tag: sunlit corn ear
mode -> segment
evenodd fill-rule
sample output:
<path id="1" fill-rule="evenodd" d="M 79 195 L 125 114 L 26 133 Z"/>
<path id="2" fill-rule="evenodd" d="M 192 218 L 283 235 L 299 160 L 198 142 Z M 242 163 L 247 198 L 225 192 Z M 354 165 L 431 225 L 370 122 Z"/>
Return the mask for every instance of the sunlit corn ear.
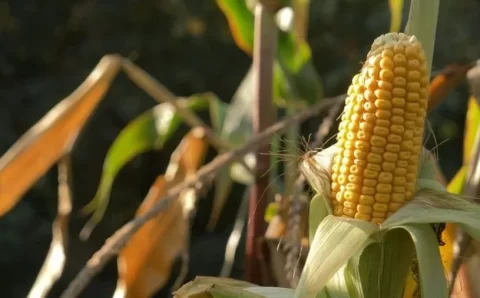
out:
<path id="1" fill-rule="evenodd" d="M 332 166 L 331 201 L 334 215 L 381 223 L 389 216 L 413 198 L 422 148 L 422 142 L 426 112 L 429 81 L 427 65 L 422 45 L 415 37 L 399 33 L 390 33 L 379 37 L 374 42 L 360 73 L 355 76 L 349 89 L 337 137 L 338 151 Z"/>
<path id="2" fill-rule="evenodd" d="M 434 156 L 424 148 L 419 161 L 419 169 L 414 198 L 395 212 L 380 225 L 372 224 L 362 220 L 351 219 L 326 215 L 331 214 L 329 193 L 322 191 L 322 187 L 327 187 L 330 180 L 332 162 L 338 149 L 337 144 L 333 146 L 308 157 L 300 164 L 301 170 L 314 190 L 320 190 L 312 200 L 310 207 L 310 252 L 295 297 L 314 297 L 315 292 L 330 298 L 328 293 L 333 291 L 345 297 L 395 297 L 403 291 L 403 285 L 406 277 L 405 270 L 409 270 L 414 250 L 418 264 L 422 297 L 447 297 L 447 284 L 439 251 L 437 239 L 429 223 L 455 222 L 474 238 L 480 240 L 480 206 L 470 198 L 448 193 L 443 185 L 436 180 L 436 165 Z M 402 230 L 406 233 L 401 237 L 386 238 L 392 233 L 397 233 Z M 383 264 L 378 264 L 378 257 L 382 253 Z M 369 276 L 378 276 L 372 281 L 365 281 Z M 376 269 L 381 265 L 383 273 Z M 333 250 L 339 253 L 332 255 Z M 380 287 L 376 279 L 381 281 Z"/>
<path id="3" fill-rule="evenodd" d="M 392 33 L 380 37 L 374 43 L 361 72 L 353 78 L 348 94 L 336 144 L 322 151 L 308 155 L 300 165 L 300 170 L 316 193 L 311 202 L 309 224 L 311 245 L 305 267 L 294 297 L 359 297 L 401 297 L 414 255 L 419 270 L 421 297 L 448 297 L 447 285 L 435 233 L 429 224 L 441 222 L 455 222 L 475 239 L 480 239 L 480 205 L 473 203 L 471 199 L 448 193 L 443 185 L 438 182 L 436 164 L 433 155 L 422 146 L 427 101 L 428 71 L 422 47 L 415 37 Z"/>

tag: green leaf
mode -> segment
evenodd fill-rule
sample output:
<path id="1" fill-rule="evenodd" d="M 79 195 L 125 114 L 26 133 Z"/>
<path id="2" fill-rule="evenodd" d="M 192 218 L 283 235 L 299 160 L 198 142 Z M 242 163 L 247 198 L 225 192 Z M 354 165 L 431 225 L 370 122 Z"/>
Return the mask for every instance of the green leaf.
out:
<path id="1" fill-rule="evenodd" d="M 248 8 L 245 1 L 241 0 L 216 0 L 217 4 L 225 15 L 227 19 L 231 33 L 238 47 L 249 54 L 251 54 L 253 50 L 253 46 L 254 38 L 253 34 L 254 28 L 254 16 Z"/>
<path id="2" fill-rule="evenodd" d="M 81 210 L 85 213 L 94 213 L 81 232 L 82 238 L 87 238 L 93 229 L 102 219 L 108 205 L 112 186 L 117 175 L 124 166 L 135 157 L 150 150 L 160 150 L 163 146 L 175 132 L 182 122 L 180 115 L 175 112 L 175 108 L 166 102 L 158 105 L 142 114 L 128 124 L 120 133 L 114 141 L 108 151 L 104 162 L 102 175 L 100 181 L 95 197 Z M 206 93 L 193 96 L 187 99 L 180 99 L 179 102 L 190 110 L 197 111 L 208 108 L 210 103 L 218 101 L 217 97 L 211 93 Z"/>
<path id="3" fill-rule="evenodd" d="M 220 135 L 223 139 L 227 140 L 232 146 L 241 146 L 253 133 L 252 115 L 253 111 L 252 107 L 254 104 L 255 97 L 254 95 L 255 73 L 252 66 L 251 66 L 235 93 L 229 106 L 225 111 L 225 120 L 222 127 Z"/>
<path id="4" fill-rule="evenodd" d="M 295 297 L 300 298 L 308 298 L 315 297 L 335 274 L 352 256 L 363 248 L 365 242 L 373 233 L 379 229 L 378 225 L 373 224 L 368 222 L 337 217 L 329 215 L 319 225 L 311 244 L 305 267 L 295 293 Z"/>
<path id="5" fill-rule="evenodd" d="M 313 104 L 321 100 L 323 87 L 319 76 L 312 63 L 309 62 L 300 67 L 299 71 L 294 73 L 285 68 L 280 62 L 280 69 L 274 69 L 274 86 L 280 86 L 279 90 L 273 93 L 279 95 L 274 97 L 276 105 L 283 108 L 288 107 L 299 107 L 303 108 L 306 104 Z"/>
<path id="6" fill-rule="evenodd" d="M 382 240 L 381 269 L 380 279 L 378 283 L 380 293 L 379 297 L 401 298 L 403 293 L 406 278 L 410 268 L 413 258 L 413 246 L 410 236 L 402 230 L 392 229 L 386 233 Z M 423 296 L 426 297 L 437 297 L 435 296 Z"/>
<path id="7" fill-rule="evenodd" d="M 403 0 L 389 0 L 390 13 L 391 15 L 390 32 L 399 32 L 401 27 L 403 10 L 404 2 Z"/>
<path id="8" fill-rule="evenodd" d="M 233 97 L 233 99 L 229 105 L 219 101 L 213 102 L 210 106 L 210 114 L 214 128 L 217 134 L 225 140 L 233 147 L 240 146 L 253 134 L 252 117 L 253 93 L 254 73 L 251 67 L 241 83 Z M 232 186 L 234 181 L 242 184 L 249 185 L 253 183 L 254 177 L 240 163 L 236 162 L 231 165 L 223 168 L 218 172 L 215 178 L 215 192 L 212 211 L 208 225 L 208 230 L 213 230 L 216 225 L 225 204 L 229 198 Z M 251 170 L 255 169 L 255 157 L 251 152 L 243 158 L 244 163 L 248 165 Z"/>
<path id="9" fill-rule="evenodd" d="M 279 60 L 289 73 L 298 73 L 302 67 L 308 63 L 311 59 L 311 50 L 309 46 L 306 42 L 299 39 L 295 37 L 293 33 L 280 31 L 279 36 L 279 41 L 278 56 Z"/>
<path id="10" fill-rule="evenodd" d="M 438 242 L 435 234 L 430 225 L 422 224 L 411 224 L 398 227 L 408 232 L 414 244 L 418 264 L 418 268 L 420 279 L 421 297 L 435 297 L 444 298 L 448 297 L 447 284 L 445 277 L 442 261 L 438 247 Z M 392 262 L 392 266 L 396 266 L 403 263 L 397 261 L 397 264 Z M 404 246 L 404 242 L 400 242 L 398 246 Z"/>
<path id="11" fill-rule="evenodd" d="M 224 125 L 227 111 L 229 107 L 230 106 L 226 103 L 219 100 L 212 100 L 210 103 L 209 107 L 210 117 L 214 131 L 219 135 L 220 135 Z"/>
<path id="12" fill-rule="evenodd" d="M 381 258 L 379 257 L 382 253 L 381 242 L 370 239 L 365 244 L 365 248 L 361 252 L 354 255 L 351 260 L 352 266 L 351 272 L 354 277 L 354 280 L 361 282 L 357 287 L 361 287 L 362 293 L 362 297 L 366 298 L 371 297 L 379 297 L 379 290 L 378 283 L 381 270 Z"/>
<path id="13" fill-rule="evenodd" d="M 213 231 L 219 219 L 224 206 L 228 199 L 229 198 L 233 183 L 233 181 L 229 173 L 229 167 L 222 167 L 218 172 L 215 177 L 215 188 L 213 204 L 211 213 L 209 221 L 207 228 L 209 231 Z"/>
<path id="14" fill-rule="evenodd" d="M 274 67 L 274 83 L 275 87 L 274 94 L 275 103 L 283 107 L 290 105 L 311 104 L 317 103 L 320 99 L 323 93 L 323 87 L 320 78 L 313 65 L 310 46 L 304 41 L 296 37 L 293 32 L 285 32 L 279 30 L 278 35 L 277 58 L 279 66 Z M 253 51 L 254 31 L 254 15 L 248 8 L 246 1 L 240 0 L 217 0 L 217 3 L 228 20 L 230 30 L 234 39 L 238 46 L 248 54 L 251 55 Z"/>

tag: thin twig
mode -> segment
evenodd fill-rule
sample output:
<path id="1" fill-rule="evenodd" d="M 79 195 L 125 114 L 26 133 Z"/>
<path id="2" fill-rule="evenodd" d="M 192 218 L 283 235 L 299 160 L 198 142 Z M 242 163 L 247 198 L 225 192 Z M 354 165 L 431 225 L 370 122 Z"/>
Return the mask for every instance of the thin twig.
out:
<path id="1" fill-rule="evenodd" d="M 338 99 L 338 96 L 330 99 L 325 99 L 320 103 L 310 107 L 306 110 L 294 116 L 278 122 L 259 134 L 251 138 L 244 146 L 217 156 L 214 160 L 200 169 L 195 176 L 187 179 L 168 190 L 165 198 L 157 203 L 147 212 L 143 216 L 133 219 L 116 231 L 94 255 L 90 259 L 59 298 L 73 298 L 78 296 L 88 284 L 93 277 L 105 266 L 107 262 L 119 252 L 136 232 L 148 221 L 167 208 L 172 201 L 177 199 L 184 189 L 191 188 L 208 181 L 220 169 L 240 159 L 245 155 L 254 150 L 266 142 L 268 142 L 273 135 L 284 132 L 289 126 L 306 120 L 317 115 L 321 112 L 331 107 Z"/>
<path id="2" fill-rule="evenodd" d="M 71 158 L 68 153 L 60 159 L 58 165 L 58 211 L 57 216 L 52 226 L 52 240 L 49 252 L 34 284 L 28 295 L 28 298 L 42 298 L 47 296 L 49 291 L 56 281 L 60 278 L 64 268 L 66 258 L 68 243 L 68 231 L 69 219 L 72 207 L 71 196 Z"/>

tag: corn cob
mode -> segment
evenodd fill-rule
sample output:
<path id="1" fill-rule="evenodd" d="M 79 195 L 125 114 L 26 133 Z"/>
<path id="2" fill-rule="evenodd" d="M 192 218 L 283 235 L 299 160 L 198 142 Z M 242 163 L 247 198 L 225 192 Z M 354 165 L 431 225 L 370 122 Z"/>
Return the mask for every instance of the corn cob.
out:
<path id="1" fill-rule="evenodd" d="M 385 219 L 413 197 L 417 176 L 418 165 L 422 148 L 422 142 L 427 105 L 427 98 L 429 81 L 427 65 L 423 48 L 417 39 L 401 33 L 390 33 L 381 36 L 375 40 L 360 73 L 353 77 L 339 127 L 337 138 L 338 153 L 334 160 L 332 168 L 331 200 L 334 215 L 365 220 L 374 223 L 382 223 Z"/>

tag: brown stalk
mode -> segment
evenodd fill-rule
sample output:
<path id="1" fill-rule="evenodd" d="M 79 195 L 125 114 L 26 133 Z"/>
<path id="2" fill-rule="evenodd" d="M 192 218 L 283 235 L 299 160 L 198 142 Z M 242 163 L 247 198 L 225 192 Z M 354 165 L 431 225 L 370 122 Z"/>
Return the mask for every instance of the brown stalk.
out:
<path id="1" fill-rule="evenodd" d="M 276 50 L 276 45 L 277 41 L 276 34 L 276 25 L 272 15 L 263 4 L 259 3 L 255 9 L 255 20 L 253 64 L 255 83 L 255 104 L 253 107 L 253 128 L 255 134 L 259 134 L 274 123 L 273 90 L 273 66 Z M 258 256 L 258 239 L 264 235 L 266 227 L 264 220 L 264 215 L 269 195 L 268 189 L 269 183 L 269 175 L 265 175 L 270 167 L 270 157 L 267 153 L 271 150 L 269 142 L 265 142 L 258 149 L 256 153 L 256 171 L 255 183 L 252 187 L 249 202 L 249 222 L 247 226 L 247 234 L 245 264 L 245 276 L 247 281 L 257 284 L 263 284 L 262 280 L 261 267 Z"/>

